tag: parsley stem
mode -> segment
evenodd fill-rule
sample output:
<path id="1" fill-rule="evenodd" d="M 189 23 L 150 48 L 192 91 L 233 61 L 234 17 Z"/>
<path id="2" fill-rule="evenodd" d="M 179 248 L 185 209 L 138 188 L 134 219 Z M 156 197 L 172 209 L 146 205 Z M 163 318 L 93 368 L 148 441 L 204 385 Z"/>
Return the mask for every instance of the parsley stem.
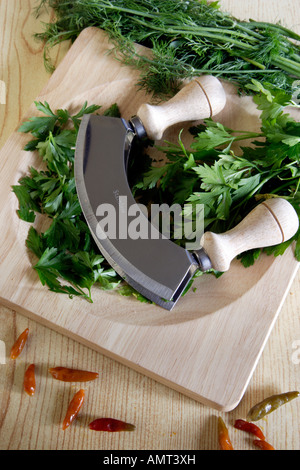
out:
<path id="1" fill-rule="evenodd" d="M 250 199 L 270 180 L 274 177 L 281 173 L 282 170 L 281 169 L 276 172 L 272 173 L 268 171 L 264 172 L 264 173 L 268 175 L 268 176 L 263 179 L 252 191 L 248 193 L 246 197 L 243 198 L 240 202 L 240 203 L 235 206 L 237 208 L 244 204 Z"/>
<path id="2" fill-rule="evenodd" d="M 300 178 L 296 177 L 297 178 L 292 178 L 290 179 L 280 186 L 277 187 L 271 191 L 270 190 L 270 194 L 275 194 L 280 192 L 287 187 L 291 187 L 293 183 L 293 180 L 296 184 L 296 188 L 294 192 L 295 193 L 297 192 L 300 184 Z"/>
<path id="3" fill-rule="evenodd" d="M 235 133 L 242 132 L 244 132 L 244 134 L 240 135 L 234 136 L 234 141 L 238 141 L 247 139 L 252 138 L 260 137 L 264 137 L 264 134 L 259 132 L 252 132 L 238 131 L 234 130 Z"/>
<path id="4" fill-rule="evenodd" d="M 91 298 L 91 292 L 89 288 L 89 295 L 86 294 L 79 286 L 80 285 L 76 285 L 71 282 L 70 283 L 74 288 L 78 292 L 79 292 L 81 296 L 85 298 L 85 299 L 91 303 L 93 303 L 92 299 Z"/>

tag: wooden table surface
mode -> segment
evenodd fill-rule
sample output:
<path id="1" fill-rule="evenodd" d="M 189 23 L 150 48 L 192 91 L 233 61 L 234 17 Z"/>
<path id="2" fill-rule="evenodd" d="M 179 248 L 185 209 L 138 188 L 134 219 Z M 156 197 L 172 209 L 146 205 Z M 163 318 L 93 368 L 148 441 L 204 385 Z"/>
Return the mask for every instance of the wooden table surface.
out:
<path id="1" fill-rule="evenodd" d="M 222 413 L 201 404 L 96 352 L 9 309 L 0 306 L 0 450 L 170 450 L 218 450 L 217 431 L 217 419 L 220 415 L 227 424 L 235 449 L 254 450 L 252 440 L 248 435 L 233 428 L 234 419 L 244 418 L 252 405 L 270 395 L 300 388 L 300 327 L 299 322 L 300 300 L 300 271 L 292 285 L 244 396 L 237 408 L 227 413 Z M 41 30 L 41 20 L 47 20 L 51 12 L 45 13 L 37 20 L 33 14 L 33 9 L 37 4 L 36 0 L 0 0 L 0 148 L 18 125 L 29 106 L 49 79 L 49 74 L 43 66 L 43 45 L 32 38 L 33 33 Z M 279 0 L 220 0 L 223 9 L 242 19 L 252 18 L 281 23 L 300 33 L 300 0 L 288 0 L 283 3 Z M 78 386 L 50 380 L 48 369 L 52 364 L 99 371 L 99 379 L 88 384 L 89 399 L 74 425 L 66 431 L 62 431 L 61 425 L 68 403 Z M 300 398 L 281 408 L 259 423 L 269 441 L 279 450 L 300 450 Z M 136 431 L 129 433 L 96 433 L 89 430 L 86 424 L 95 418 L 96 409 L 98 415 L 123 419 L 136 425 Z M 33 398 L 22 392 L 24 372 L 27 365 L 39 361 L 38 380 L 40 384 L 39 390 Z M 18 360 L 13 362 L 8 359 L 10 349 L 19 334 L 28 327 L 30 331 L 30 341 Z M 66 42 L 51 52 L 57 64 L 61 62 L 69 46 Z M 4 345 L 6 349 L 6 357 L 3 353 Z"/>

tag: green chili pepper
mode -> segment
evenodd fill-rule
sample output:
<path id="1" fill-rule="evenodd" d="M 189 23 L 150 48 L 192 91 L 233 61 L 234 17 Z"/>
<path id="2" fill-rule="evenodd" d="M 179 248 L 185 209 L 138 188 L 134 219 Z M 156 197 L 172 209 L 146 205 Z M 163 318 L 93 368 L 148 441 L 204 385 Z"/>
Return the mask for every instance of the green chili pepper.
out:
<path id="1" fill-rule="evenodd" d="M 284 393 L 273 395 L 265 399 L 254 406 L 250 410 L 247 415 L 247 421 L 256 421 L 260 419 L 274 411 L 281 406 L 289 402 L 300 395 L 300 391 L 292 391 Z"/>

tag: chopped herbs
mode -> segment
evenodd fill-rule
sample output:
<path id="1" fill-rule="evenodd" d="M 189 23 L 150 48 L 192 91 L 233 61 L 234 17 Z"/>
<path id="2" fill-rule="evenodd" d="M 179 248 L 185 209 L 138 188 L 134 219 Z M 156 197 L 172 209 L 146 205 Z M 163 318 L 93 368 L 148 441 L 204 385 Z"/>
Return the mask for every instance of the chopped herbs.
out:
<path id="1" fill-rule="evenodd" d="M 256 93 L 253 98 L 261 114 L 261 128 L 258 133 L 231 129 L 211 119 L 205 120 L 202 125 L 190 129 L 193 136 L 191 148 L 187 150 L 179 134 L 178 143 L 166 142 L 156 149 L 164 155 L 159 165 L 147 155 L 137 158 L 142 165 L 132 159 L 129 166 L 129 177 L 135 199 L 144 204 L 165 202 L 170 205 L 192 203 L 192 216 L 197 217 L 197 204 L 204 205 L 205 230 L 223 232 L 238 224 L 261 200 L 273 197 L 285 197 L 294 207 L 300 217 L 300 171 L 299 167 L 300 145 L 300 123 L 284 112 L 285 107 L 293 104 L 290 95 L 272 85 L 252 80 L 247 87 Z M 13 186 L 13 190 L 19 201 L 18 216 L 31 224 L 26 242 L 27 247 L 35 254 L 38 260 L 34 267 L 43 285 L 47 285 L 51 291 L 82 297 L 92 302 L 92 288 L 95 284 L 103 290 L 115 289 L 124 296 L 133 296 L 141 301 L 148 302 L 144 297 L 122 281 L 101 255 L 86 224 L 77 196 L 74 177 L 74 149 L 81 116 L 98 111 L 99 107 L 85 104 L 77 116 L 71 116 L 67 110 L 52 111 L 47 103 L 36 102 L 36 106 L 45 116 L 31 118 L 20 127 L 21 132 L 31 133 L 34 138 L 25 146 L 28 151 L 36 150 L 44 161 L 45 170 L 30 168 L 27 176 L 21 178 L 18 185 Z M 300 262 L 300 230 L 291 240 L 263 250 L 267 254 L 280 255 L 296 240 L 295 256 Z M 252 265 L 260 255 L 262 250 L 256 248 L 239 256 L 244 267 Z M 42 234 L 33 226 L 37 213 L 49 218 L 50 225 Z M 118 107 L 114 105 L 103 114 L 118 116 Z M 244 139 L 252 139 L 252 146 L 242 146 Z M 238 143 L 240 147 L 239 155 L 233 149 L 233 143 Z M 185 244 L 184 239 L 175 242 Z"/>
<path id="2" fill-rule="evenodd" d="M 40 0 L 37 14 L 44 5 L 54 9 L 55 17 L 53 21 L 45 25 L 45 31 L 35 35 L 45 42 L 45 62 L 50 69 L 49 48 L 65 40 L 74 40 L 84 28 L 91 26 L 98 27 L 107 32 L 114 43 L 117 54 L 125 64 L 136 67 L 141 72 L 139 84 L 149 92 L 156 94 L 170 94 L 177 90 L 180 80 L 207 73 L 236 83 L 243 91 L 253 92 L 245 86 L 253 79 L 270 82 L 276 87 L 292 93 L 293 83 L 300 75 L 299 44 L 300 36 L 279 24 L 253 21 L 242 21 L 222 11 L 217 1 L 197 0 L 184 1 L 180 0 L 164 1 L 158 0 Z M 144 45 L 152 50 L 151 59 L 137 52 L 133 43 Z"/>
<path id="3" fill-rule="evenodd" d="M 261 132 L 250 132 L 230 129 L 211 119 L 206 119 L 202 125 L 191 129 L 193 140 L 190 151 L 185 148 L 180 138 L 178 144 L 166 143 L 159 148 L 167 162 L 163 165 L 158 166 L 154 161 L 134 188 L 136 197 L 143 198 L 141 192 L 145 191 L 144 199 L 150 198 L 157 203 L 163 201 L 171 205 L 175 203 L 183 204 L 189 202 L 195 206 L 194 217 L 196 217 L 196 204 L 204 204 L 204 228 L 218 233 L 224 232 L 238 224 L 261 200 L 279 196 L 288 200 L 300 216 L 300 170 L 299 166 L 300 150 L 300 123 L 284 112 L 286 105 L 293 105 L 290 95 L 270 85 L 253 80 L 248 86 L 256 93 L 253 98 L 261 114 Z M 300 231 L 291 239 L 278 245 L 264 249 L 267 254 L 280 255 L 297 239 L 295 255 L 299 261 Z M 251 250 L 239 256 L 244 266 L 249 266 L 259 257 L 261 250 Z M 243 147 L 243 139 L 252 139 L 252 146 Z M 239 154 L 233 150 L 233 143 L 239 143 Z"/>
<path id="4" fill-rule="evenodd" d="M 33 117 L 21 125 L 20 132 L 31 133 L 34 138 L 26 145 L 25 149 L 30 151 L 37 150 L 45 164 L 45 170 L 39 171 L 34 168 L 29 168 L 29 175 L 20 179 L 19 184 L 12 188 L 19 201 L 19 207 L 18 214 L 21 219 L 33 224 L 38 213 L 48 218 L 50 222 L 49 228 L 42 233 L 38 233 L 37 229 L 31 224 L 26 242 L 26 246 L 35 254 L 39 261 L 33 266 L 43 285 L 47 285 L 51 291 L 67 294 L 71 297 L 80 296 L 92 302 L 91 290 L 95 282 L 102 289 L 107 290 L 114 289 L 120 285 L 121 280 L 115 272 L 105 261 L 94 242 L 81 210 L 76 191 L 74 176 L 74 151 L 80 120 L 83 115 L 96 112 L 100 106 L 88 106 L 86 102 L 76 116 L 71 116 L 67 110 L 58 109 L 55 114 L 47 103 L 36 102 L 36 108 L 46 116 L 38 117 Z M 103 114 L 118 116 L 118 107 L 114 105 Z M 72 128 L 65 129 L 65 125 L 71 122 Z"/>

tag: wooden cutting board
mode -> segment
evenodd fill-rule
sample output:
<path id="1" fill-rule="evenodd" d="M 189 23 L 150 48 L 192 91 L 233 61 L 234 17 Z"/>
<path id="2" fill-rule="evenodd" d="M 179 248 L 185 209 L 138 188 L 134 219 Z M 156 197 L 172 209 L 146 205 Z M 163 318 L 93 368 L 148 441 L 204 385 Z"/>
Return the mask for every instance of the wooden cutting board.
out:
<path id="1" fill-rule="evenodd" d="M 241 399 L 250 379 L 298 268 L 291 248 L 280 258 L 262 256 L 253 267 L 245 269 L 237 260 L 233 262 L 230 271 L 218 279 L 206 274 L 195 281 L 196 292 L 191 291 L 180 301 L 171 313 L 153 305 L 142 304 L 132 298 L 125 298 L 113 292 L 93 291 L 93 305 L 81 299 L 71 300 L 66 296 L 49 292 L 40 282 L 31 265 L 35 260 L 25 247 L 29 224 L 18 219 L 16 212 L 19 203 L 10 188 L 28 171 L 29 166 L 40 167 L 40 159 L 36 155 L 22 150 L 29 136 L 14 132 L 0 152 L 0 223 L 2 238 L 0 250 L 0 297 L 3 304 L 85 344 L 203 403 L 219 410 L 228 411 L 236 407 Z M 89 27 L 77 39 L 36 100 L 48 101 L 52 108 L 68 108 L 73 111 L 79 110 L 84 102 L 102 105 L 104 109 L 117 102 L 124 118 L 134 115 L 141 103 L 151 99 L 136 88 L 137 71 L 123 66 L 106 52 L 111 46 L 103 32 Z M 250 97 L 238 98 L 233 87 L 224 83 L 227 95 L 227 107 L 215 118 L 226 125 L 247 130 L 256 129 L 260 126 L 256 109 Z M 164 136 L 169 140 L 176 139 L 180 127 L 176 126 Z M 27 117 L 37 113 L 34 103 L 28 111 Z"/>

